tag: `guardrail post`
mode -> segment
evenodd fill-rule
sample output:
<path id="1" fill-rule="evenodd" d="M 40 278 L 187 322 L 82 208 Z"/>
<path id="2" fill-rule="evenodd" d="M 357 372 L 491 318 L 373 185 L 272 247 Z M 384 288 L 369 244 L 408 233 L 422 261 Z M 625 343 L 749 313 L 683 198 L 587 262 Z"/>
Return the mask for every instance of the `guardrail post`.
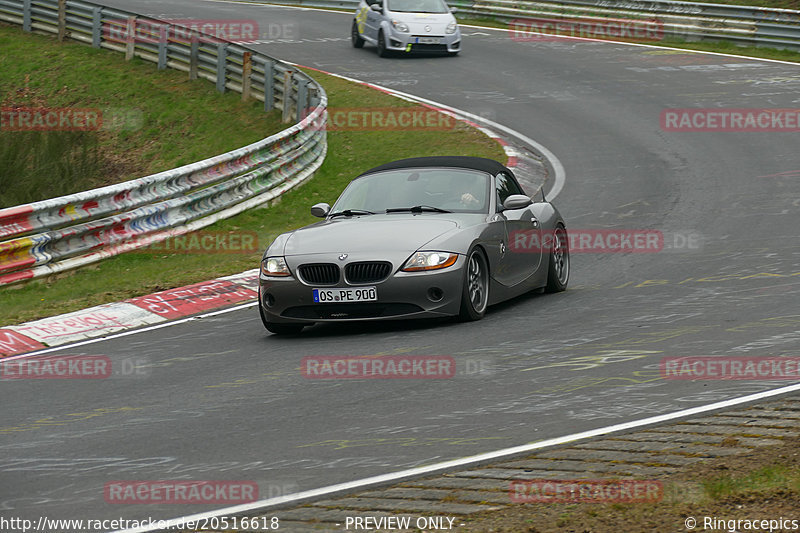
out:
<path id="1" fill-rule="evenodd" d="M 284 72 L 283 87 L 283 99 L 282 120 L 284 123 L 291 121 L 291 111 L 292 97 L 291 99 L 293 80 L 293 71 L 288 70 Z"/>
<path id="2" fill-rule="evenodd" d="M 127 22 L 126 44 L 125 57 L 126 61 L 129 61 L 133 59 L 135 50 L 135 33 L 137 16 L 129 16 Z"/>
<path id="3" fill-rule="evenodd" d="M 170 26 L 160 25 L 159 33 L 158 52 L 158 58 L 157 69 L 160 70 L 166 69 L 167 63 L 167 37 Z"/>
<path id="4" fill-rule="evenodd" d="M 95 48 L 100 48 L 102 41 L 102 6 L 97 6 L 92 9 L 92 46 Z"/>
<path id="5" fill-rule="evenodd" d="M 32 24 L 31 17 L 31 0 L 23 0 L 23 30 L 27 32 L 31 31 Z"/>
<path id="6" fill-rule="evenodd" d="M 217 72 L 216 87 L 219 92 L 224 93 L 226 89 L 227 61 L 227 51 L 228 43 L 219 43 L 217 46 Z"/>
<path id="7" fill-rule="evenodd" d="M 189 80 L 196 80 L 198 76 L 198 67 L 199 45 L 199 41 L 197 33 L 193 31 L 191 34 L 190 53 L 189 62 Z"/>
<path id="8" fill-rule="evenodd" d="M 319 98 L 318 91 L 309 83 L 308 90 L 308 104 L 310 108 L 316 107 L 319 103 Z"/>
<path id="9" fill-rule="evenodd" d="M 273 62 L 267 59 L 264 63 L 264 109 L 267 113 L 274 109 L 274 77 L 275 75 Z"/>
<path id="10" fill-rule="evenodd" d="M 58 0 L 58 40 L 63 41 L 66 35 L 66 0 Z"/>
<path id="11" fill-rule="evenodd" d="M 297 100 L 296 121 L 299 122 L 307 115 L 308 103 L 308 89 L 309 81 L 302 79 L 298 81 Z"/>
<path id="12" fill-rule="evenodd" d="M 242 76 L 242 100 L 246 101 L 250 98 L 251 88 L 252 61 L 251 59 L 252 53 L 248 51 L 243 53 Z"/>

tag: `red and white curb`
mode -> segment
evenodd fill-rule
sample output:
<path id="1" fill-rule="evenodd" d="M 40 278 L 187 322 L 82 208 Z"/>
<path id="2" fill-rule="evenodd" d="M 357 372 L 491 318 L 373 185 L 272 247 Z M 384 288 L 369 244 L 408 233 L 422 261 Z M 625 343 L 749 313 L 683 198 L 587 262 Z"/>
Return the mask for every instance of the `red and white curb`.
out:
<path id="1" fill-rule="evenodd" d="M 172 320 L 257 299 L 258 268 L 237 274 L 113 303 L 105 304 L 66 314 L 17 325 L 0 328 L 0 356 L 12 356 L 70 343 L 111 335 L 119 332 Z"/>

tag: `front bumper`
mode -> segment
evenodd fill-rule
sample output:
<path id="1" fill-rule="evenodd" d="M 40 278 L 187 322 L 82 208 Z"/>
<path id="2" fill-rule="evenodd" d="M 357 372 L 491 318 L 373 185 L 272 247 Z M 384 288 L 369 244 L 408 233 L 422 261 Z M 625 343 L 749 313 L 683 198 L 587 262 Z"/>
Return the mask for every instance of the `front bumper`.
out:
<path id="1" fill-rule="evenodd" d="M 343 322 L 357 320 L 383 320 L 439 317 L 456 315 L 460 312 L 461 297 L 464 279 L 464 270 L 466 263 L 464 256 L 460 256 L 454 265 L 443 270 L 411 273 L 395 272 L 382 282 L 359 285 L 350 285 L 342 281 L 334 286 L 309 285 L 295 277 L 287 278 L 276 278 L 259 275 L 259 304 L 267 321 L 275 323 L 290 323 Z M 374 302 L 350 303 L 314 303 L 312 288 L 357 288 L 371 285 L 376 288 L 378 300 Z"/>
<path id="2" fill-rule="evenodd" d="M 386 43 L 386 49 L 394 51 L 408 53 L 419 53 L 442 52 L 452 53 L 461 51 L 461 36 L 460 29 L 453 34 L 445 35 L 427 35 L 399 32 L 391 28 Z M 438 39 L 439 43 L 434 43 L 418 42 L 427 39 Z"/>

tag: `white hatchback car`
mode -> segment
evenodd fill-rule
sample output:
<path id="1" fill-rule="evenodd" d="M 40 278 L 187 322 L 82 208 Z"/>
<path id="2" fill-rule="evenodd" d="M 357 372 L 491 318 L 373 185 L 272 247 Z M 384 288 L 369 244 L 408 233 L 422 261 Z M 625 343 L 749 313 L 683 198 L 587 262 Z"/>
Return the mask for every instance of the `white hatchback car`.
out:
<path id="1" fill-rule="evenodd" d="M 443 0 L 361 0 L 351 28 L 351 39 L 354 47 L 361 48 L 365 42 L 375 45 L 379 56 L 384 57 L 392 51 L 408 53 L 419 52 L 445 52 L 451 55 L 457 55 L 461 48 L 461 34 L 452 9 L 447 6 Z"/>

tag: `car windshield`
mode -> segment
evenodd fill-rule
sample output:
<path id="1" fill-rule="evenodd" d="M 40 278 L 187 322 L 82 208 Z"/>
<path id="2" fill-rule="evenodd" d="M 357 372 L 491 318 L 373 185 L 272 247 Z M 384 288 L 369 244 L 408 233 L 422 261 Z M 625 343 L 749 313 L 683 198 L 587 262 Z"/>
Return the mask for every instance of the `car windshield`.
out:
<path id="1" fill-rule="evenodd" d="M 448 11 L 442 0 L 388 0 L 388 10 L 395 12 L 431 13 L 447 13 Z"/>
<path id="2" fill-rule="evenodd" d="M 446 211 L 451 212 L 488 213 L 489 204 L 490 175 L 477 170 L 444 168 L 412 168 L 385 171 L 358 178 L 351 182 L 333 207 L 332 212 L 341 212 L 346 210 L 382 213 L 414 208 L 414 212 L 436 213 Z"/>

